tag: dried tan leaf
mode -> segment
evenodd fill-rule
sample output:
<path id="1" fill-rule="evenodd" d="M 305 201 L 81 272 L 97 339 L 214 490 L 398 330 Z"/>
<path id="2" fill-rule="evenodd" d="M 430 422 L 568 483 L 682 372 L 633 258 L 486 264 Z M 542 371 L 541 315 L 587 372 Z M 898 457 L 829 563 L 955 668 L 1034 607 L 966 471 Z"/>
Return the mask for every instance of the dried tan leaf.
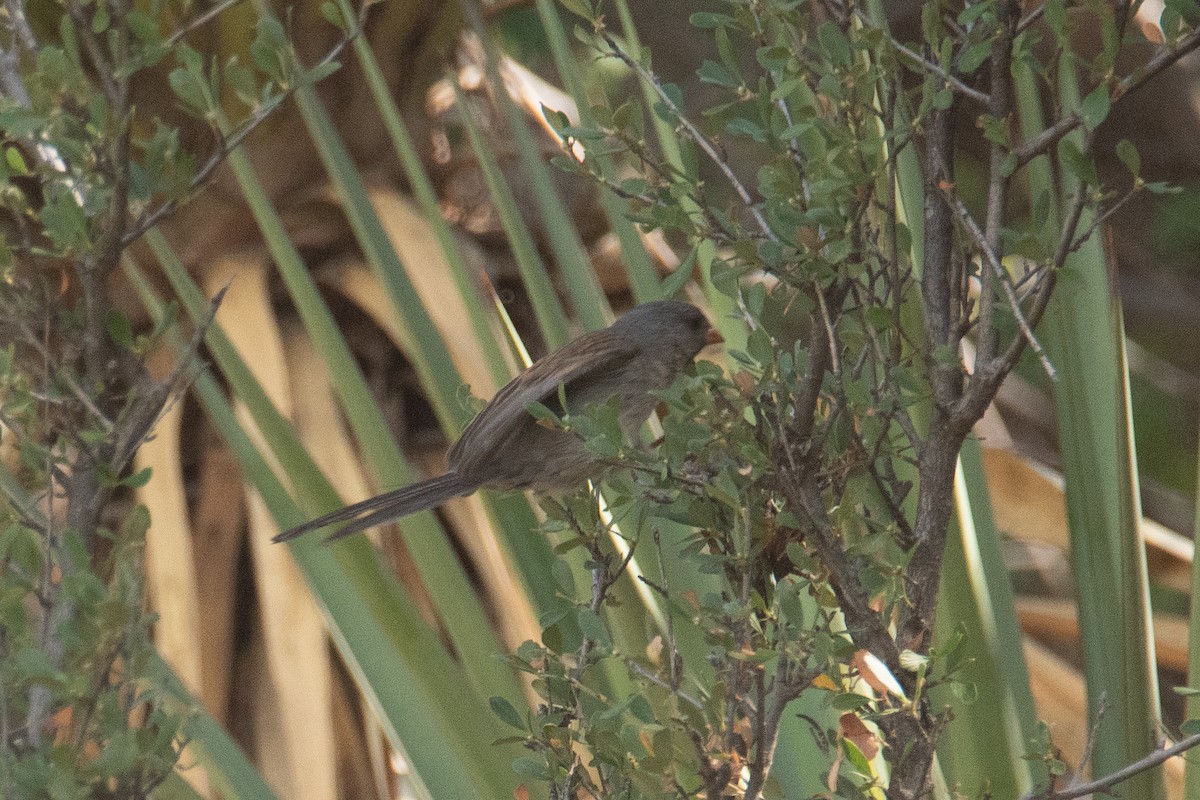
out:
<path id="1" fill-rule="evenodd" d="M 146 536 L 145 570 L 150 606 L 159 617 L 153 629 L 156 649 L 193 694 L 203 698 L 201 618 L 190 527 L 180 451 L 180 433 L 183 422 L 183 404 L 177 402 L 167 410 L 156 426 L 152 436 L 137 451 L 134 458 L 134 470 L 153 468 L 153 480 L 136 490 L 136 499 L 150 511 L 151 524 Z M 156 349 L 150 358 L 148 366 L 151 373 L 160 377 L 169 373 L 174 363 L 175 353 L 166 347 Z M 210 796 L 212 791 L 206 770 L 201 767 L 180 773 L 201 796 Z M 185 752 L 184 758 L 191 762 L 197 760 Z"/>
<path id="2" fill-rule="evenodd" d="M 878 739 L 860 718 L 852 712 L 845 712 L 839 718 L 839 727 L 840 735 L 854 743 L 868 760 L 872 759 L 879 753 L 879 746 Z"/>
<path id="3" fill-rule="evenodd" d="M 1075 604 L 1070 600 L 1029 597 L 1018 597 L 1017 602 L 1017 613 L 1022 628 L 1027 634 L 1063 640 L 1077 640 L 1080 636 Z M 1160 667 L 1186 672 L 1188 667 L 1188 622 L 1181 617 L 1164 614 L 1153 614 L 1153 624 L 1156 656 Z"/>

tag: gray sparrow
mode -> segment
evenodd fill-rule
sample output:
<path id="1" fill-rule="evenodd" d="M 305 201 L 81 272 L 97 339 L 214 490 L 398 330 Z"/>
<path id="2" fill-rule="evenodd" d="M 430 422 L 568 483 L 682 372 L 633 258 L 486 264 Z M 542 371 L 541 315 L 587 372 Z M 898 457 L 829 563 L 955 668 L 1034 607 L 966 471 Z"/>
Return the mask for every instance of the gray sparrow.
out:
<path id="1" fill-rule="evenodd" d="M 605 329 L 588 333 L 541 359 L 497 392 L 467 427 L 448 455 L 447 473 L 350 505 L 275 536 L 274 541 L 286 541 L 334 523 L 347 522 L 328 538 L 334 540 L 442 504 L 455 497 L 468 495 L 479 489 L 557 491 L 578 486 L 597 473 L 599 465 L 578 435 L 539 423 L 527 409 L 535 401 L 558 412 L 579 411 L 617 397 L 621 427 L 628 437 L 636 433 L 659 401 L 652 393 L 668 388 L 705 345 L 719 343 L 722 339 L 697 307 L 676 301 L 656 301 L 636 307 Z M 560 386 L 567 408 L 560 408 Z"/>

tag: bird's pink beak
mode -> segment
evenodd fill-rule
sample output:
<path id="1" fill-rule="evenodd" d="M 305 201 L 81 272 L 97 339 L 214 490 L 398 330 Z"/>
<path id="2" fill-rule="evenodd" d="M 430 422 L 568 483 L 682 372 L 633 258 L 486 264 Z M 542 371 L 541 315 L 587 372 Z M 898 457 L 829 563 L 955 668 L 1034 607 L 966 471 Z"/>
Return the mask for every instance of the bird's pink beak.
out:
<path id="1" fill-rule="evenodd" d="M 712 345 L 724 343 L 724 339 L 716 329 L 710 328 L 706 335 L 706 342 L 708 345 Z"/>

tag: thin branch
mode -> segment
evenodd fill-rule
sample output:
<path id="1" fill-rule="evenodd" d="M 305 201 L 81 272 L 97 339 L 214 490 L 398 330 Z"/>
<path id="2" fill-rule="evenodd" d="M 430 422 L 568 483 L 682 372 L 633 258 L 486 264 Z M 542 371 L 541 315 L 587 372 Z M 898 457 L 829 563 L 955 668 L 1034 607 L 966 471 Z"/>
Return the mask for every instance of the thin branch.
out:
<path id="1" fill-rule="evenodd" d="M 209 23 L 226 10 L 244 1 L 242 0 L 221 0 L 223 1 L 213 6 L 178 29 L 165 41 L 165 47 L 172 48 L 193 31 Z"/>
<path id="2" fill-rule="evenodd" d="M 104 429 L 106 433 L 111 432 L 114 424 L 98 407 L 92 397 L 82 388 L 69 371 L 63 371 L 61 375 L 56 376 L 63 382 L 80 403 Z M 40 337 L 36 335 L 21 316 L 13 313 L 12 317 L 28 343 L 45 359 L 52 359 L 48 348 Z M 52 402 L 48 397 L 46 402 Z"/>
<path id="3" fill-rule="evenodd" d="M 187 346 L 180 355 L 172 371 L 165 379 L 154 384 L 140 397 L 116 434 L 113 444 L 109 467 L 114 474 L 121 474 L 136 451 L 153 429 L 167 408 L 172 396 L 177 395 L 183 385 L 186 372 L 196 358 L 197 353 L 215 317 L 217 311 L 230 284 L 226 283 L 210 301 L 206 315 L 199 321 Z"/>
<path id="4" fill-rule="evenodd" d="M 1087 202 L 1087 185 L 1080 181 L 1076 185 L 1070 208 L 1065 222 L 1063 226 L 1059 243 L 1051 266 L 1056 270 L 1063 267 L 1067 257 L 1071 252 L 1070 248 L 1075 238 L 1075 233 Z M 1084 155 L 1090 155 L 1092 143 L 1089 136 L 1084 148 Z"/>
<path id="5" fill-rule="evenodd" d="M 837 341 L 828 307 L 825 298 L 825 292 L 818 288 L 816 292 L 822 322 L 828 341 L 831 362 L 830 371 L 835 376 L 840 374 L 840 367 Z"/>
<path id="6" fill-rule="evenodd" d="M 1062 790 L 1049 790 L 1036 794 L 1031 793 L 1024 796 L 1021 800 L 1069 800 L 1095 793 L 1105 793 L 1113 787 L 1134 776 L 1143 773 L 1188 750 L 1200 745 L 1200 734 L 1193 734 L 1168 747 L 1155 750 L 1142 758 L 1102 778 Z"/>
<path id="7" fill-rule="evenodd" d="M 644 679 L 670 692 L 698 710 L 704 711 L 704 705 L 699 699 L 680 689 L 672 687 L 669 683 L 658 676 L 636 661 L 631 659 L 626 662 L 631 670 Z"/>
<path id="8" fill-rule="evenodd" d="M 727 161 L 717 151 L 715 147 L 701 131 L 689 120 L 666 92 L 657 76 L 622 50 L 609 33 L 602 29 L 598 32 L 610 49 L 609 54 L 617 58 L 636 73 L 650 86 L 679 122 L 681 126 L 725 176 L 756 222 L 761 231 L 770 241 L 778 243 L 779 239 L 772 230 L 746 187 L 733 171 Z"/>
<path id="9" fill-rule="evenodd" d="M 882 33 L 887 37 L 889 45 L 897 52 L 923 69 L 932 72 L 945 81 L 956 91 L 981 105 L 987 105 L 989 101 L 989 95 L 967 84 L 940 65 L 925 58 L 920 54 L 905 45 L 884 29 L 877 26 L 875 22 L 861 9 L 857 9 L 856 14 L 862 22 L 873 30 Z"/>
<path id="10" fill-rule="evenodd" d="M 1020 34 L 1026 30 L 1035 23 L 1043 16 L 1045 8 L 1045 4 L 1039 4 L 1036 8 L 1020 20 L 1016 27 L 1016 33 Z"/>
<path id="11" fill-rule="evenodd" d="M 788 677 L 788 659 L 781 655 L 779 668 L 765 697 L 759 704 L 757 720 L 755 765 L 743 796 L 749 800 L 756 800 L 760 797 L 772 765 L 780 728 L 787 705 L 800 694 L 802 690 L 815 676 L 807 672 L 799 676 Z M 763 679 L 761 670 L 757 677 L 760 683 Z"/>
<path id="12" fill-rule="evenodd" d="M 1057 381 L 1056 372 L 1037 339 L 1030 324 L 1026 318 L 1007 272 L 986 240 L 984 235 L 959 198 L 949 194 L 945 197 L 961 223 L 975 241 L 989 267 L 995 272 L 1003 287 L 1010 307 L 1024 338 L 1041 362 L 1044 369 L 1052 381 Z"/>
<path id="13" fill-rule="evenodd" d="M 1011 114 L 1011 66 L 1013 34 L 1013 17 L 1020 11 L 1011 0 L 1002 0 L 994 7 L 999 30 L 993 41 L 990 57 L 990 90 L 988 112 L 1007 130 Z M 1001 236 L 1008 195 L 1009 175 L 1004 169 L 1007 153 L 1007 134 L 1004 142 L 992 142 L 990 147 L 988 189 L 983 234 L 988 250 L 994 253 L 1001 248 Z M 998 332 L 992 323 L 997 301 L 994 283 L 1007 277 L 1005 271 L 984 271 L 981 275 L 981 288 L 978 317 L 980 323 L 977 345 L 981 363 L 990 363 L 998 349 Z M 965 295 L 965 284 L 960 273 L 957 290 Z M 1009 287 L 1010 304 L 1017 302 Z"/>
<path id="14" fill-rule="evenodd" d="M 1042 131 L 1030 140 L 1013 150 L 1016 160 L 1016 169 L 1022 167 L 1034 158 L 1047 152 L 1058 140 L 1078 127 L 1082 122 L 1082 116 L 1077 112 L 1073 112 Z"/>
<path id="15" fill-rule="evenodd" d="M 216 149 L 192 179 L 186 192 L 180 197 L 169 199 L 151 211 L 144 213 L 131 224 L 121 240 L 122 248 L 129 246 L 202 188 L 233 151 L 303 85 L 303 81 L 296 81 L 270 102 L 257 110 L 232 134 L 224 136 L 218 132 L 219 141 Z M 367 2 L 361 6 L 357 24 L 316 63 L 306 71 L 315 70 L 335 61 L 351 42 L 363 32 L 367 10 L 372 6 Z"/>
<path id="16" fill-rule="evenodd" d="M 115 71 L 104 54 L 104 49 L 100 41 L 93 32 L 92 22 L 85 13 L 84 8 L 77 0 L 66 0 L 66 9 L 76 28 L 76 34 L 82 42 L 105 94 L 110 99 L 118 96 L 118 88 L 114 80 Z"/>
<path id="17" fill-rule="evenodd" d="M 1151 79 L 1200 46 L 1200 27 L 1177 40 L 1175 47 L 1161 50 L 1154 56 L 1139 70 L 1121 80 L 1113 94 L 1114 101 L 1141 88 Z"/>
<path id="18" fill-rule="evenodd" d="M 1139 189 L 1134 187 L 1108 209 L 1096 217 L 1086 231 L 1079 235 L 1068 248 L 1068 253 L 1074 253 L 1087 242 L 1094 232 L 1138 194 Z"/>
<path id="19" fill-rule="evenodd" d="M 25 13 L 24 0 L 5 0 L 5 8 L 7 12 L 9 25 L 14 37 L 14 43 L 18 43 L 28 54 L 36 54 L 40 48 Z"/>
<path id="20" fill-rule="evenodd" d="M 1087 766 L 1091 761 L 1099 731 L 1100 725 L 1107 710 L 1107 696 L 1105 692 L 1101 692 L 1093 723 L 1090 727 L 1083 751 L 1078 765 L 1068 782 L 1067 789 L 1079 785 L 1079 784 Z"/>
<path id="21" fill-rule="evenodd" d="M 1119 82 L 1111 93 L 1114 102 L 1139 89 L 1160 73 L 1200 46 L 1200 28 L 1180 38 L 1175 47 L 1161 50 L 1141 68 Z M 1080 112 L 1074 112 L 1059 120 L 1036 136 L 1013 151 L 1019 168 L 1034 158 L 1047 152 L 1059 139 L 1079 127 L 1083 121 Z"/>

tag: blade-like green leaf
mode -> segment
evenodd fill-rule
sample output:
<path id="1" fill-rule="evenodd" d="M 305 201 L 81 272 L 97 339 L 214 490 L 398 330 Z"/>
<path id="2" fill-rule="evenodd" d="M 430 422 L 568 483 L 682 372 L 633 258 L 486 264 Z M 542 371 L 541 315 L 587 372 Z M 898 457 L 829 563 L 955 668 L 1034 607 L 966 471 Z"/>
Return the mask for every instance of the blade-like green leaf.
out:
<path id="1" fill-rule="evenodd" d="M 1078 595 L 1091 725 L 1096 724 L 1092 773 L 1105 774 L 1129 764 L 1157 746 L 1159 712 L 1153 640 L 1149 636 L 1149 601 L 1145 554 L 1137 527 L 1140 512 L 1120 299 L 1113 291 L 1109 257 L 1099 237 L 1093 237 L 1067 258 L 1038 334 L 1060 377 L 1054 391 L 1062 451 L 1071 537 L 1071 559 Z M 1021 131 L 1028 141 L 1044 128 L 1038 79 L 1023 62 L 1013 65 Z M 1161 768 L 1138 775 L 1122 787 L 1129 797 L 1158 798 L 1165 795 Z M 1028 166 L 1031 197 L 1053 192 L 1057 185 L 1048 156 L 1035 159 Z M 1073 65 L 1064 60 L 1059 74 L 1065 114 L 1078 107 L 1080 98 Z M 1050 220 L 1045 229 L 1057 235 L 1065 206 L 1076 189 L 1078 179 L 1063 169 L 1061 206 L 1049 208 Z M 1067 137 L 1078 150 L 1082 141 L 1077 132 Z M 1048 241 L 1043 244 L 1052 253 L 1058 242 Z M 1080 229 L 1091 224 L 1085 213 Z M 1104 718 L 1095 724 L 1103 706 Z"/>
<path id="2" fill-rule="evenodd" d="M 516 261 L 544 338 L 551 349 L 556 349 L 567 343 L 570 338 L 568 322 L 532 236 L 521 215 L 511 188 L 507 184 L 495 154 L 475 119 L 468 113 L 463 113 L 462 121 L 499 218 Z M 464 108 L 470 106 L 456 86 L 458 105 Z"/>
<path id="3" fill-rule="evenodd" d="M 1193 689 L 1200 688 L 1200 603 L 1192 601 L 1189 623 L 1189 666 L 1188 685 Z M 1189 757 L 1185 762 L 1185 796 L 1187 800 L 1200 800 L 1200 761 Z M 1186 703 L 1186 718 L 1191 719 L 1200 718 L 1200 693 L 1188 696 Z M 1200 559 L 1193 558 L 1191 598 L 1200 597 Z M 1198 485 L 1193 540 L 1200 541 L 1200 485 Z"/>
<path id="4" fill-rule="evenodd" d="M 953 717 L 939 743 L 938 755 L 948 781 L 970 796 L 989 790 L 996 796 L 1017 797 L 1046 782 L 1045 768 L 1035 777 L 1031 761 L 1024 758 L 1037 725 L 1012 590 L 994 522 L 978 441 L 970 437 L 962 449 L 956 482 L 957 520 L 949 535 L 941 579 L 934 649 L 943 651 L 958 634 L 964 634 L 959 653 L 963 666 L 955 687 L 940 688 L 933 694 L 935 705 L 953 708 Z"/>
<path id="5" fill-rule="evenodd" d="M 624 202 L 609 190 L 603 189 L 601 198 L 609 223 L 621 246 L 622 258 L 633 294 L 639 304 L 661 298 L 660 285 L 653 263 L 634 226 L 626 216 Z M 536 0 L 535 5 L 545 33 L 555 65 L 564 82 L 564 89 L 576 100 L 581 122 L 585 125 L 591 124 L 590 104 L 586 94 L 580 66 L 571 53 L 567 36 L 553 0 Z M 616 174 L 615 167 L 610 158 L 600 158 L 597 163 L 603 178 L 612 179 Z"/>

